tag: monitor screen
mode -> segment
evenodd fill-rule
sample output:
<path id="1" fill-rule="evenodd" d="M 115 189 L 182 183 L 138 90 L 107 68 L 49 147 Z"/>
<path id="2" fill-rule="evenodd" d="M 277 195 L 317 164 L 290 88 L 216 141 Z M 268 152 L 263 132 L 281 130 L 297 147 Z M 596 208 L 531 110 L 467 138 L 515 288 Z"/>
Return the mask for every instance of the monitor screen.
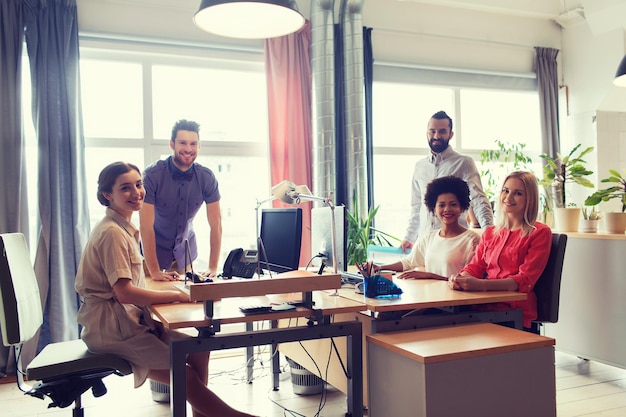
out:
<path id="1" fill-rule="evenodd" d="M 298 269 L 300 256 L 302 236 L 302 208 L 272 208 L 270 209 L 262 209 L 260 235 L 262 247 L 260 249 L 259 256 L 261 267 L 279 273 L 290 271 Z"/>
<path id="2" fill-rule="evenodd" d="M 311 247 L 312 255 L 323 254 L 324 256 L 313 259 L 312 265 L 320 268 L 322 261 L 325 265 L 327 271 L 332 271 L 333 265 L 333 255 L 332 251 L 330 207 L 317 207 L 312 209 L 311 214 Z M 344 206 L 337 206 L 333 209 L 335 221 L 335 240 L 337 255 L 337 269 L 339 273 L 347 270 L 346 263 L 346 231 L 347 225 Z"/>

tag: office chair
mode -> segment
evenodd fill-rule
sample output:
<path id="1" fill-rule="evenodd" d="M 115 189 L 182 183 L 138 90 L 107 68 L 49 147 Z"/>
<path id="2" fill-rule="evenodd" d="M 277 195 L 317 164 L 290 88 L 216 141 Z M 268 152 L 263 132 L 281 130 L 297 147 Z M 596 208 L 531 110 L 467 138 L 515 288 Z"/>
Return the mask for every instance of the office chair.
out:
<path id="1" fill-rule="evenodd" d="M 538 331 L 541 325 L 545 323 L 555 323 L 558 321 L 560 288 L 563 264 L 567 240 L 567 234 L 552 234 L 552 244 L 549 258 L 545 268 L 534 287 L 534 291 L 537 297 L 537 318 L 533 322 L 534 329 Z"/>
<path id="2" fill-rule="evenodd" d="M 116 374 L 121 376 L 133 373 L 130 364 L 125 360 L 114 355 L 90 353 L 81 339 L 49 344 L 33 359 L 26 369 L 26 379 L 37 382 L 31 387 L 24 382 L 23 368 L 21 361 L 21 346 L 36 335 L 43 322 L 43 316 L 39 289 L 24 235 L 20 233 L 0 234 L 0 323 L 3 345 L 14 347 L 17 364 L 17 381 L 19 389 L 32 396 L 42 399 L 47 396 L 53 401 L 47 407 L 67 407 L 74 402 L 73 417 L 84 417 L 84 410 L 81 403 L 81 395 L 90 388 L 95 398 L 103 395 L 107 392 L 102 380 L 107 375 Z"/>

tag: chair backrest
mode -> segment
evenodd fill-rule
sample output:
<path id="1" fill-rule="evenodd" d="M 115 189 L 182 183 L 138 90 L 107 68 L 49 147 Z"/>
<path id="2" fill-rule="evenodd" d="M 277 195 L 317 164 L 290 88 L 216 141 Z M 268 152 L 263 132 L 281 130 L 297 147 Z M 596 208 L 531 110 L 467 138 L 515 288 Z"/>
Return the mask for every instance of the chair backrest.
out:
<path id="1" fill-rule="evenodd" d="M 36 333 L 43 321 L 42 305 L 37 281 L 31 261 L 29 252 L 24 235 L 20 233 L 12 233 L 8 234 L 0 234 L 0 325 L 2 332 L 2 339 L 5 346 L 18 345 L 31 339 Z"/>
<path id="2" fill-rule="evenodd" d="M 544 323 L 548 322 L 553 323 L 558 322 L 559 301 L 560 289 L 563 263 L 567 240 L 567 235 L 563 234 L 552 234 L 552 243 L 550 255 L 546 266 L 542 274 L 534 287 L 534 291 L 537 297 L 537 309 L 538 315 L 535 322 Z"/>

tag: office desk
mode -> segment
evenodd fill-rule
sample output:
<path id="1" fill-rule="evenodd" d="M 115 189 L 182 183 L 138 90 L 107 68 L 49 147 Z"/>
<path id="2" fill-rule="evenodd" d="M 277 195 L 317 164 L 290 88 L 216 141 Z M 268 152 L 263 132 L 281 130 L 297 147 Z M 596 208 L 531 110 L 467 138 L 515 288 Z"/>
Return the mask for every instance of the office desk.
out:
<path id="1" fill-rule="evenodd" d="M 364 302 L 369 310 L 373 312 L 386 312 L 406 309 L 429 308 L 436 308 L 480 304 L 526 300 L 526 294 L 512 291 L 497 291 L 473 292 L 452 290 L 448 285 L 447 281 L 428 279 L 393 279 L 394 283 L 403 290 L 403 294 L 398 297 L 384 298 L 365 298 L 363 294 L 359 294 L 350 288 L 341 288 L 339 292 L 341 296 L 352 300 Z"/>
<path id="2" fill-rule="evenodd" d="M 171 342 L 171 416 L 186 416 L 186 393 L 185 363 L 187 354 L 191 353 L 279 343 L 346 336 L 348 341 L 346 365 L 351 377 L 348 383 L 348 416 L 362 417 L 363 392 L 362 357 L 362 324 L 356 321 L 350 322 L 330 323 L 329 315 L 362 311 L 364 307 L 363 302 L 356 301 L 315 290 L 312 294 L 312 299 L 315 303 L 312 308 L 298 307 L 294 310 L 251 315 L 245 315 L 237 308 L 242 305 L 279 303 L 302 298 L 300 293 L 277 294 L 266 296 L 258 296 L 227 298 L 214 302 L 212 308 L 214 314 L 212 319 L 207 318 L 204 303 L 186 303 L 155 305 L 150 307 L 151 312 L 169 329 L 196 327 L 199 333 L 197 337 Z M 228 323 L 250 323 L 269 319 L 273 324 L 272 329 L 254 330 L 248 326 L 245 332 L 217 334 L 220 325 Z M 294 318 L 305 317 L 309 319 L 306 326 L 276 328 L 277 320 Z M 149 288 L 164 288 L 171 287 L 173 283 L 151 282 Z M 278 380 L 275 374 L 275 389 Z"/>
<path id="3" fill-rule="evenodd" d="M 448 285 L 447 281 L 426 279 L 415 280 L 401 279 L 393 279 L 394 283 L 404 291 L 400 297 L 382 298 L 366 298 L 361 294 L 357 294 L 352 288 L 343 288 L 338 291 L 341 296 L 355 301 L 362 300 L 371 313 L 389 312 L 431 308 L 438 308 L 447 313 L 440 315 L 423 315 L 411 316 L 398 320 L 385 321 L 377 320 L 372 322 L 373 327 L 372 332 L 394 331 L 405 330 L 412 328 L 435 326 L 482 321 L 497 322 L 511 322 L 515 328 L 522 329 L 522 315 L 521 310 L 498 311 L 460 311 L 460 307 L 464 306 L 525 300 L 528 296 L 524 293 L 505 291 L 472 292 L 452 290 Z"/>
<path id="4" fill-rule="evenodd" d="M 472 292 L 451 290 L 446 281 L 436 280 L 407 280 L 393 279 L 394 283 L 404 291 L 400 297 L 378 299 L 365 297 L 355 292 L 354 288 L 346 286 L 338 290 L 340 297 L 355 301 L 359 301 L 365 304 L 364 312 L 355 316 L 363 325 L 363 338 L 370 334 L 474 322 L 512 322 L 517 329 L 522 329 L 522 310 L 494 311 L 458 311 L 460 306 L 526 300 L 526 293 L 500 291 L 488 292 Z M 315 363 L 327 363 L 330 346 L 326 340 L 307 342 L 303 345 L 309 354 L 306 353 L 300 344 L 290 343 L 280 345 L 280 351 L 307 369 L 343 392 L 347 392 L 347 381 L 343 372 L 335 371 L 346 358 L 331 357 L 329 373 L 321 376 Z M 424 308 L 443 308 L 442 314 L 415 315 L 396 320 L 380 320 L 375 317 L 375 313 L 419 309 Z M 335 318 L 340 321 L 353 320 L 355 315 L 339 315 Z M 345 352 L 344 340 L 336 340 L 339 352 Z M 368 374 L 366 358 L 363 354 L 364 377 Z M 364 394 L 364 404 L 367 405 L 367 398 Z"/>

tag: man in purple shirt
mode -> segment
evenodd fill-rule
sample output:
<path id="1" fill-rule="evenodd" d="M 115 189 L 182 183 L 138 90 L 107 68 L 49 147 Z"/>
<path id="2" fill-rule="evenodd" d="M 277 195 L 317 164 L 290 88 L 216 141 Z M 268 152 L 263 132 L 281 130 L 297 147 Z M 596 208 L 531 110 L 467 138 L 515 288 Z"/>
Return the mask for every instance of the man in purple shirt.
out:
<path id="1" fill-rule="evenodd" d="M 143 207 L 140 211 L 140 229 L 143 253 L 147 269 L 151 277 L 156 280 L 173 280 L 186 271 L 191 261 L 197 258 L 198 252 L 195 234 L 192 225 L 195 216 L 204 202 L 206 206 L 207 217 L 210 230 L 210 250 L 208 270 L 200 274 L 211 278 L 216 275 L 220 254 L 222 233 L 219 188 L 214 173 L 209 169 L 195 162 L 199 147 L 199 123 L 182 119 L 176 122 L 172 130 L 170 146 L 174 154 L 164 160 L 158 160 L 144 170 L 145 199 Z M 186 256 L 186 241 L 189 242 L 189 255 Z"/>

